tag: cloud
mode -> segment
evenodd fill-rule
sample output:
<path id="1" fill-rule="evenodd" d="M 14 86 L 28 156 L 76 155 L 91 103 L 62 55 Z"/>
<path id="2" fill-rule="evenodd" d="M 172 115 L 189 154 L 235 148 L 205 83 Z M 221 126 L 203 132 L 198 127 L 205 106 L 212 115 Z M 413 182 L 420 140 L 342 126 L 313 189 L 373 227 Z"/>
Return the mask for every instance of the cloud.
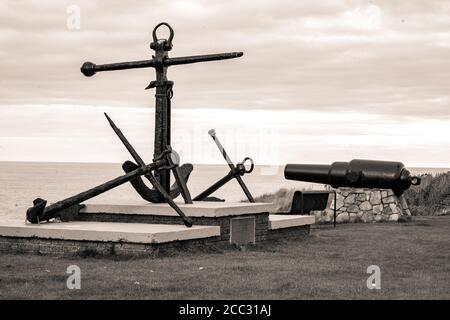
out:
<path id="1" fill-rule="evenodd" d="M 3 62 L 0 104 L 36 103 L 107 104 L 136 106 L 151 104 L 152 94 L 142 89 L 154 78 L 153 70 L 133 70 L 100 74 L 87 80 L 79 73 L 79 66 L 86 60 L 102 63 L 150 58 L 150 33 L 154 25 L 163 20 L 170 22 L 176 31 L 172 56 L 243 50 L 246 54 L 241 59 L 169 68 L 169 78 L 175 81 L 175 105 L 180 108 L 265 108 L 315 110 L 354 110 L 399 116 L 410 114 L 432 117 L 450 116 L 448 100 L 450 37 L 449 5 L 440 1 L 421 2 L 363 1 L 220 1 L 107 1 L 77 1 L 81 9 L 81 31 L 71 31 L 66 29 L 67 7 L 74 1 L 2 1 L 0 40 L 3 50 L 0 56 Z M 441 103 L 431 102 L 444 97 Z"/>
<path id="2" fill-rule="evenodd" d="M 47 113 L 39 119 L 29 118 L 30 124 L 48 121 L 77 133 L 76 123 L 62 121 L 69 113 L 59 105 L 84 106 L 101 110 L 103 106 L 129 108 L 131 118 L 137 121 L 140 110 L 149 110 L 153 107 L 154 93 L 144 89 L 155 76 L 153 70 L 147 69 L 101 73 L 86 79 L 78 70 L 86 59 L 97 64 L 151 58 L 150 45 L 152 28 L 161 21 L 168 21 L 175 30 L 174 47 L 169 56 L 181 56 L 233 51 L 245 51 L 242 58 L 225 61 L 170 67 L 168 77 L 175 82 L 173 104 L 174 113 L 197 110 L 196 114 L 211 113 L 215 110 L 227 110 L 231 115 L 235 110 L 250 111 L 244 116 L 262 120 L 254 114 L 279 111 L 280 116 L 292 111 L 312 112 L 318 115 L 310 124 L 302 123 L 308 130 L 285 131 L 290 125 L 276 121 L 269 126 L 284 133 L 287 141 L 294 141 L 314 130 L 314 137 L 321 137 L 320 132 L 331 132 L 342 141 L 352 136 L 355 143 L 363 143 L 357 150 L 369 150 L 384 137 L 384 131 L 395 132 L 391 153 L 404 142 L 402 130 L 421 143 L 420 134 L 415 131 L 433 127 L 433 122 L 450 124 L 450 98 L 448 89 L 450 84 L 450 3 L 436 0 L 426 1 L 366 1 L 362 0 L 286 1 L 200 1 L 189 0 L 177 1 L 132 1 L 52 0 L 40 1 L 0 1 L 0 38 L 2 69 L 0 84 L 0 109 L 3 115 L 14 109 L 32 112 L 30 107 L 55 106 L 54 115 Z M 365 140 L 366 134 L 358 126 L 369 125 L 366 119 L 351 126 L 322 123 L 321 118 L 330 119 L 340 114 L 344 117 L 355 112 L 377 123 L 378 138 L 371 132 L 372 139 Z M 67 7 L 77 3 L 81 10 L 81 30 L 67 30 Z M 24 125 L 21 118 L 15 116 L 14 121 L 5 122 L 0 137 L 17 137 Z M 436 156 L 427 148 L 429 157 L 419 156 L 412 151 L 408 155 L 420 162 L 429 162 Z M 425 135 L 432 146 L 442 151 L 433 141 L 441 138 Z M 16 142 L 9 140 L 0 145 L 7 149 Z M 97 133 L 93 122 L 85 132 Z M 448 136 L 448 132 L 430 130 L 434 134 Z M 325 151 L 316 150 L 315 154 L 325 157 Z M 326 139 L 311 142 L 328 145 Z M 91 124 L 91 119 L 75 118 Z M 48 137 L 58 131 L 48 129 Z M 80 140 L 87 136 L 79 131 Z M 46 127 L 40 127 L 41 132 L 46 132 Z"/>
<path id="3" fill-rule="evenodd" d="M 347 161 L 353 158 L 367 158 L 404 161 L 409 166 L 434 166 L 449 167 L 448 154 L 450 147 L 450 137 L 447 133 L 448 121 L 440 119 L 423 119 L 411 117 L 404 119 L 389 118 L 379 115 L 356 112 L 327 112 L 292 110 L 236 110 L 212 108 L 208 109 L 183 109 L 172 110 L 172 147 L 180 153 L 183 162 L 223 164 L 223 160 L 206 131 L 214 128 L 233 161 L 239 161 L 246 156 L 251 156 L 257 164 L 284 164 L 290 162 L 330 163 L 338 160 Z M 102 112 L 107 112 L 145 160 L 149 161 L 153 155 L 154 114 L 152 108 L 66 105 L 28 105 L 0 109 L 0 145 L 4 147 L 0 153 L 0 161 L 15 161 L 114 162 L 129 160 L 130 156 L 115 135 L 104 117 Z"/>

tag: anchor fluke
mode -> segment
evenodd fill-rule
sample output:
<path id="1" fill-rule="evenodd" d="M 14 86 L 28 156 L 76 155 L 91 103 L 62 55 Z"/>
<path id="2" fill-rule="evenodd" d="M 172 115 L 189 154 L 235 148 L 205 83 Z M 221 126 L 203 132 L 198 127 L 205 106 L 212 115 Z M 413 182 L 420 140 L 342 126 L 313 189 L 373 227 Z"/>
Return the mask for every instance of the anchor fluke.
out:
<path id="1" fill-rule="evenodd" d="M 26 216 L 28 221 L 32 223 L 39 223 L 40 220 L 44 220 L 42 218 L 44 211 L 45 208 L 47 204 L 47 201 L 43 199 L 39 198 L 38 198 L 33 201 L 34 206 L 27 209 Z"/>

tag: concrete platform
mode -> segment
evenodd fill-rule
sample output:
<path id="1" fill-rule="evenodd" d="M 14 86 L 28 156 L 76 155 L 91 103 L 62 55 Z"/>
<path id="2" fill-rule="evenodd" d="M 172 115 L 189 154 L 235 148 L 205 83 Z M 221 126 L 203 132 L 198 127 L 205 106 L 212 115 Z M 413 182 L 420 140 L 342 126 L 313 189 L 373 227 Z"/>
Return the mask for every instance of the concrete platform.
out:
<path id="1" fill-rule="evenodd" d="M 280 215 L 270 214 L 269 217 L 269 224 L 268 229 L 273 230 L 289 228 L 304 226 L 308 226 L 315 223 L 315 217 L 307 215 Z"/>
<path id="2" fill-rule="evenodd" d="M 191 217 L 210 217 L 215 218 L 229 216 L 236 216 L 248 214 L 266 213 L 275 210 L 275 205 L 268 203 L 249 203 L 215 202 L 199 201 L 192 204 L 177 203 L 186 216 Z M 81 209 L 79 213 L 94 213 L 142 215 L 165 216 L 174 216 L 178 217 L 178 215 L 169 205 L 164 203 L 158 204 L 153 204 L 142 201 L 137 201 L 133 203 L 121 204 L 101 204 L 88 202 L 84 203 L 85 208 Z"/>
<path id="3" fill-rule="evenodd" d="M 5 222 L 0 224 L 0 237 L 9 237 L 32 238 L 104 242 L 118 242 L 148 244 L 156 244 L 179 241 L 208 238 L 213 237 L 220 236 L 220 227 L 216 226 L 195 226 L 188 228 L 182 225 L 152 224 L 128 223 L 88 222 L 45 223 L 38 225 L 26 224 L 23 222 Z"/>

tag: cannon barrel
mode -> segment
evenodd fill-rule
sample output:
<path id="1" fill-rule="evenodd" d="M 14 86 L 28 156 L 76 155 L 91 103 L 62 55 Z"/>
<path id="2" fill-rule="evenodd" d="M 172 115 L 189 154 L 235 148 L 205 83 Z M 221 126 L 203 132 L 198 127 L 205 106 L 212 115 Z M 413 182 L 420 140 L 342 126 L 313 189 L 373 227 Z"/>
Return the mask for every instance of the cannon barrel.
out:
<path id="1" fill-rule="evenodd" d="M 403 163 L 399 162 L 368 160 L 355 159 L 348 162 L 335 162 L 330 165 L 302 164 L 287 164 L 284 171 L 285 179 L 309 182 L 327 184 L 334 188 L 344 187 L 373 188 L 392 189 L 395 194 L 399 196 L 411 186 L 420 184 L 420 178 L 411 175 L 410 171 L 406 169 Z"/>

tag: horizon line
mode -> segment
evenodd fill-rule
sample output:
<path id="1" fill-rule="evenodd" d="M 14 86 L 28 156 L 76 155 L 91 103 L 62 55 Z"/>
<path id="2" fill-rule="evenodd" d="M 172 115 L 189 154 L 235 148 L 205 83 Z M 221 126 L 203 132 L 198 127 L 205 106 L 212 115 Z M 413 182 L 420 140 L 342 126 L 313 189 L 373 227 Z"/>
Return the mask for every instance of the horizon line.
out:
<path id="1" fill-rule="evenodd" d="M 46 161 L 32 160 L 34 161 L 26 160 L 0 160 L 0 163 L 27 163 L 52 164 L 116 164 L 121 165 L 121 162 L 103 162 L 81 161 Z M 450 166 L 446 167 L 447 166 L 439 166 L 431 165 L 425 166 L 421 165 L 419 166 L 415 165 L 413 166 L 409 166 L 406 168 L 429 169 L 437 169 L 450 170 Z M 194 165 L 211 165 L 224 166 L 228 166 L 227 164 L 211 163 L 191 163 Z M 287 164 L 255 164 L 255 166 L 277 166 L 281 167 Z M 321 164 L 320 162 L 316 164 Z"/>

